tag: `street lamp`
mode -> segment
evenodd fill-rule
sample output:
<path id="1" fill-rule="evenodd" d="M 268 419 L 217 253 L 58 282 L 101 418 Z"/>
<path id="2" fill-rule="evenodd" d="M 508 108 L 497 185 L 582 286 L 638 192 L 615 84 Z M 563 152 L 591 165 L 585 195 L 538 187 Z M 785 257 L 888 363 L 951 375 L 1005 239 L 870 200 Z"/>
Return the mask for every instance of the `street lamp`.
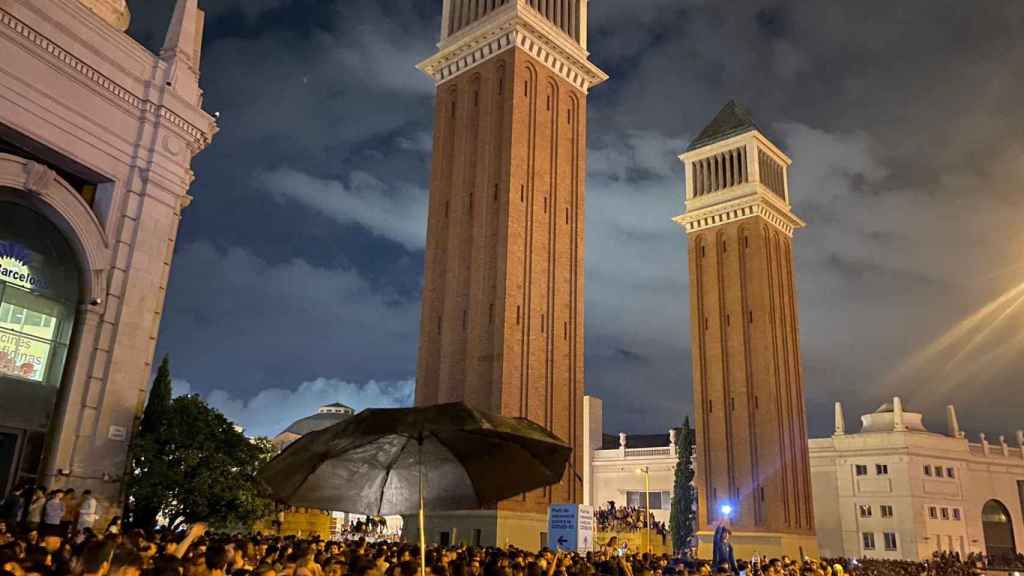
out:
<path id="1" fill-rule="evenodd" d="M 643 466 L 637 469 L 637 472 L 644 475 L 645 510 L 645 522 L 647 541 L 647 553 L 653 553 L 651 535 L 651 518 L 650 501 L 649 478 L 649 466 Z"/>

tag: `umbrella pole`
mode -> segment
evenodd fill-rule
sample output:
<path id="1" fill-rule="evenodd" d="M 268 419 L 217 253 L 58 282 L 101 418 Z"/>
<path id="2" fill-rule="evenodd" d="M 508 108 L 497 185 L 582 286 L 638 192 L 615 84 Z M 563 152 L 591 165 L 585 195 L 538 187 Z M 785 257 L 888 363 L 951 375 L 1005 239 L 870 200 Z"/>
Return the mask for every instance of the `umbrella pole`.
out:
<path id="1" fill-rule="evenodd" d="M 424 500 L 424 480 L 422 456 L 422 447 L 423 441 L 421 436 L 418 440 L 418 457 L 419 479 L 419 510 L 418 514 L 419 532 L 420 560 L 420 576 L 426 576 L 425 567 L 425 554 L 426 552 Z"/>

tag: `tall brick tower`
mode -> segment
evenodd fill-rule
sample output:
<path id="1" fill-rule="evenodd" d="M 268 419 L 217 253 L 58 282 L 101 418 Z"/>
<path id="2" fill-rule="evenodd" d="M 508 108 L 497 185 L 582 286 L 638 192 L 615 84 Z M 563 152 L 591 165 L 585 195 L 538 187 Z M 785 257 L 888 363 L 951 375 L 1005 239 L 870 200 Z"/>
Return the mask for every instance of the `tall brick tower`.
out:
<path id="1" fill-rule="evenodd" d="M 723 520 L 731 528 L 737 556 L 797 554 L 816 552 L 792 251 L 792 233 L 804 223 L 791 212 L 787 175 L 791 160 L 758 130 L 746 109 L 730 101 L 682 154 L 686 178 L 686 213 L 676 219 L 688 235 L 693 383 L 697 439 L 697 487 L 699 495 L 699 532 L 701 552 L 709 553 L 714 528 Z"/>
<path id="2" fill-rule="evenodd" d="M 586 156 L 586 99 L 589 88 L 608 78 L 588 60 L 586 45 L 587 0 L 444 0 L 440 50 L 418 67 L 437 82 L 436 106 L 416 394 L 417 406 L 461 400 L 483 409 L 538 422 L 575 447 L 582 443 L 584 191 Z M 574 503 L 582 499 L 582 454 L 576 450 L 562 483 L 499 504 L 496 510 L 429 515 L 427 537 L 435 542 L 454 537 L 467 543 L 512 544 L 536 549 L 545 526 L 548 503 Z"/>

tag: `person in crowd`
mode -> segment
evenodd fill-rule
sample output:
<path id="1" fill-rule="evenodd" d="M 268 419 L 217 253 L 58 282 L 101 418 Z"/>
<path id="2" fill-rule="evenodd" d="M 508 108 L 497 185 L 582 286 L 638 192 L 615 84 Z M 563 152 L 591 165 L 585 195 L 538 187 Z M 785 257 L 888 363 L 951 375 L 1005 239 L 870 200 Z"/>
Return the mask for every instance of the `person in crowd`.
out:
<path id="1" fill-rule="evenodd" d="M 70 535 L 77 524 L 78 516 L 81 503 L 76 496 L 76 492 L 74 488 L 69 488 L 64 491 L 64 495 L 62 499 L 62 503 L 64 508 L 60 524 L 62 533 L 66 535 Z"/>
<path id="2" fill-rule="evenodd" d="M 109 571 L 115 548 L 114 543 L 110 541 L 98 540 L 92 540 L 85 545 L 82 549 L 79 565 L 79 568 L 82 572 L 83 576 L 107 576 Z"/>
<path id="3" fill-rule="evenodd" d="M 713 542 L 713 559 L 712 564 L 717 573 L 730 573 L 736 575 L 740 573 L 733 551 L 731 541 L 731 531 L 722 523 L 716 529 Z"/>
<path id="4" fill-rule="evenodd" d="M 48 534 L 60 532 L 60 525 L 64 516 L 63 491 L 59 489 L 54 489 L 48 495 L 43 508 L 42 527 L 43 531 Z"/>
<path id="5" fill-rule="evenodd" d="M 99 506 L 98 502 L 89 489 L 83 491 L 79 509 L 77 525 L 77 530 L 82 531 L 86 529 L 92 529 L 99 516 Z"/>
<path id="6" fill-rule="evenodd" d="M 144 559 L 137 549 L 126 543 L 122 543 L 116 547 L 110 561 L 109 576 L 141 576 L 144 565 Z"/>
<path id="7" fill-rule="evenodd" d="M 42 524 L 44 512 L 45 504 L 47 500 L 45 488 L 41 486 L 36 486 L 31 489 L 32 494 L 26 518 L 26 523 L 29 530 L 36 530 Z"/>

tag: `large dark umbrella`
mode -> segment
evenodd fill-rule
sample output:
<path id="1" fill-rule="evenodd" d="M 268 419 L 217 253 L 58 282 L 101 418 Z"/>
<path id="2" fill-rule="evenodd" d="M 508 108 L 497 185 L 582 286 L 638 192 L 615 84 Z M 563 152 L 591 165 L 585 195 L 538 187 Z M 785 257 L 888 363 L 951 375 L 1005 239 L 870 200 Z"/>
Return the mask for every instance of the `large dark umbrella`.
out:
<path id="1" fill-rule="evenodd" d="M 307 434 L 289 446 L 263 468 L 260 477 L 280 500 L 295 506 L 378 515 L 419 513 L 420 545 L 424 545 L 423 509 L 434 511 L 475 509 L 494 504 L 501 500 L 560 481 L 572 449 L 546 429 L 526 419 L 499 416 L 476 410 L 460 402 L 420 408 L 367 410 L 334 426 Z"/>

